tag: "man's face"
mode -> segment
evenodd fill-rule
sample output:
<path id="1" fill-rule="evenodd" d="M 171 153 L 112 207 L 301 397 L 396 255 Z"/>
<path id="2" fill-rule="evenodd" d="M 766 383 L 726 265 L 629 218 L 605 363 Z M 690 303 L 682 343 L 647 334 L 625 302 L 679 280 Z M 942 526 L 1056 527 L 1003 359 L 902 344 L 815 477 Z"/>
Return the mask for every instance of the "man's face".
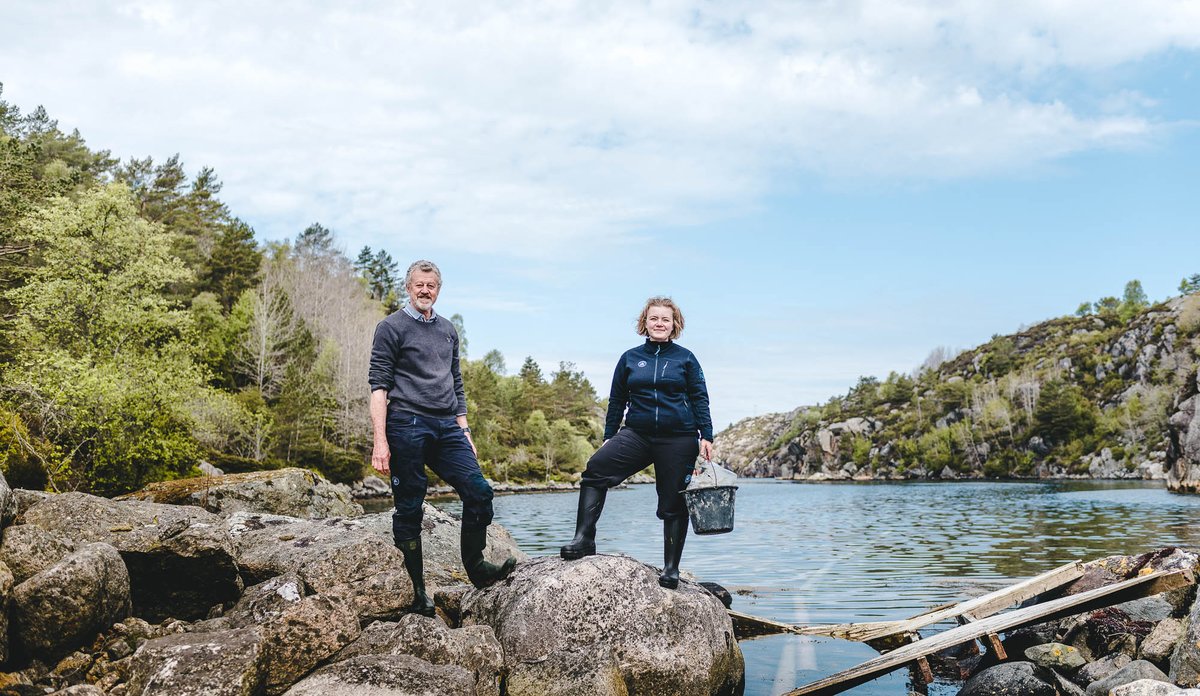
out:
<path id="1" fill-rule="evenodd" d="M 440 290 L 440 283 L 437 275 L 429 271 L 415 271 L 411 276 L 409 282 L 406 287 L 411 303 L 415 309 L 424 314 L 428 314 L 436 301 Z"/>

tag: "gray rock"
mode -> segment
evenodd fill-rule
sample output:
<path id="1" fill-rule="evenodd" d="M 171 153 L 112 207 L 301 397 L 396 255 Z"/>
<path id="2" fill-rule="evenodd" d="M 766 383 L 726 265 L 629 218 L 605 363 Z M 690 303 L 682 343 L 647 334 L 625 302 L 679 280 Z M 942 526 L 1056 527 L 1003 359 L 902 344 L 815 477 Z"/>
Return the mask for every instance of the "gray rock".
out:
<path id="1" fill-rule="evenodd" d="M 1157 622 L 1171 617 L 1174 607 L 1160 594 L 1126 602 L 1114 608 L 1124 611 L 1133 621 L 1148 621 Z"/>
<path id="2" fill-rule="evenodd" d="M 1150 662 L 1143 660 L 1134 660 L 1111 675 L 1105 678 L 1090 684 L 1086 689 L 1087 696 L 1105 696 L 1116 687 L 1140 680 L 1148 679 L 1171 683 L 1170 678 Z"/>
<path id="3" fill-rule="evenodd" d="M 289 689 L 285 696 L 476 696 L 474 678 L 468 670 L 452 665 L 435 665 L 410 655 L 364 655 L 323 667 Z"/>
<path id="4" fill-rule="evenodd" d="M 358 639 L 338 652 L 330 661 L 338 662 L 365 655 L 411 655 L 436 665 L 454 665 L 469 670 L 474 676 L 477 694 L 499 696 L 501 674 L 505 665 L 500 644 L 491 628 L 487 626 L 469 626 L 458 629 L 450 629 L 439 619 L 407 614 L 397 622 L 376 622 L 367 627 Z"/>
<path id="5" fill-rule="evenodd" d="M 992 666 L 971 677 L 959 692 L 958 696 L 1057 696 L 1057 690 L 1053 683 L 1055 679 L 1052 674 L 1028 662 L 1009 662 Z"/>
<path id="6" fill-rule="evenodd" d="M 1194 601 L 1189 614 L 1183 636 L 1177 643 L 1170 660 L 1169 672 L 1171 680 L 1184 687 L 1195 687 L 1200 685 L 1200 601 Z"/>
<path id="7" fill-rule="evenodd" d="M 52 533 L 81 542 L 102 542 L 110 544 L 119 551 L 129 571 L 134 613 L 157 624 L 168 617 L 192 620 L 204 617 L 212 606 L 234 600 L 240 595 L 242 587 L 231 541 L 225 530 L 222 518 L 195 507 L 167 505 L 138 501 L 115 501 L 79 493 L 65 493 L 48 497 L 25 511 L 21 517 L 25 523 L 35 525 Z"/>
<path id="8" fill-rule="evenodd" d="M 154 483 L 123 498 L 170 504 L 198 506 L 216 514 L 227 515 L 237 512 L 253 512 L 311 519 L 362 515 L 362 506 L 353 501 L 345 488 L 334 484 L 310 470 L 297 468 L 284 469 L 202 477 Z"/>
<path id="9" fill-rule="evenodd" d="M 0 544 L 0 561 L 7 565 L 18 584 L 58 562 L 76 550 L 76 545 L 69 539 L 43 529 L 35 525 L 22 524 L 9 527 L 4 530 L 3 540 Z"/>
<path id="10" fill-rule="evenodd" d="M 7 527 L 12 521 L 16 514 L 16 508 L 13 490 L 12 490 L 2 472 L 0 472 L 0 528 Z"/>
<path id="11" fill-rule="evenodd" d="M 1153 630 L 1144 638 L 1140 646 L 1139 658 L 1158 664 L 1165 664 L 1174 651 L 1185 630 L 1184 621 L 1177 619 L 1165 619 L 1157 624 Z"/>
<path id="12" fill-rule="evenodd" d="M 1029 661 L 1046 668 L 1056 668 L 1071 671 L 1079 668 L 1086 664 L 1086 660 L 1079 650 L 1074 647 L 1058 643 L 1048 643 L 1028 648 L 1024 651 L 1024 655 Z"/>
<path id="13" fill-rule="evenodd" d="M 6 663 L 10 657 L 9 640 L 9 610 L 10 600 L 15 584 L 13 575 L 4 563 L 0 561 L 0 664 Z"/>
<path id="14" fill-rule="evenodd" d="M 34 505 L 52 496 L 54 494 L 44 491 L 38 491 L 23 489 L 14 489 L 11 509 L 14 516 L 12 521 L 19 524 L 23 522 L 23 513 Z"/>
<path id="15" fill-rule="evenodd" d="M 174 696 L 255 696 L 261 692 L 264 676 L 261 666 L 262 636 L 257 628 L 242 628 L 208 633 L 182 633 L 154 639 L 143 644 L 132 657 L 127 690 L 128 696 L 152 696 L 158 694 L 170 694 Z"/>
<path id="16" fill-rule="evenodd" d="M 41 658 L 57 659 L 95 638 L 96 634 L 107 629 L 130 614 L 130 578 L 116 549 L 105 543 L 92 543 L 16 586 L 12 593 L 13 634 L 18 636 L 26 653 Z"/>
<path id="17" fill-rule="evenodd" d="M 79 684 L 57 691 L 53 692 L 53 696 L 105 696 L 105 692 L 100 688 L 91 684 Z"/>
<path id="18" fill-rule="evenodd" d="M 1192 493 L 1200 492 L 1200 393 L 1200 372 L 1196 372 L 1185 384 L 1179 395 L 1177 410 L 1168 420 L 1168 443 L 1166 465 L 1168 472 L 1168 489 L 1172 491 Z"/>
<path id="19" fill-rule="evenodd" d="M 1200 695 L 1200 689 L 1182 689 L 1172 684 L 1151 679 L 1143 679 L 1114 688 L 1108 693 L 1112 696 L 1165 696 L 1188 695 Z"/>
<path id="20" fill-rule="evenodd" d="M 224 520 L 236 551 L 238 565 L 249 582 L 258 583 L 285 573 L 296 573 L 311 592 L 328 596 L 338 596 L 351 601 L 357 614 L 365 620 L 376 618 L 397 618 L 412 600 L 412 588 L 403 565 L 403 555 L 392 543 L 367 529 L 361 518 L 336 518 L 325 520 L 305 520 L 289 517 L 251 513 L 235 513 Z M 430 564 L 426 561 L 428 577 Z"/>
<path id="21" fill-rule="evenodd" d="M 267 694 L 280 694 L 320 663 L 361 635 L 358 617 L 350 603 L 342 599 L 307 594 L 302 580 L 296 574 L 285 574 L 248 589 L 242 598 L 219 620 L 231 628 L 258 627 L 263 639 L 261 665 L 264 675 L 264 688 Z"/>
<path id="22" fill-rule="evenodd" d="M 628 696 L 628 692 L 617 659 L 608 646 L 600 645 L 568 647 L 540 658 L 520 661 L 511 667 L 506 683 L 508 696 L 574 696 L 578 694 L 593 694 L 599 696 Z"/>
<path id="23" fill-rule="evenodd" d="M 578 645 L 596 644 L 608 647 L 616 657 L 628 690 L 640 694 L 733 694 L 743 677 L 744 663 L 729 616 L 720 601 L 692 582 L 682 582 L 677 590 L 665 590 L 657 584 L 658 571 L 628 557 L 599 555 L 568 562 L 555 557 L 542 557 L 517 566 L 508 579 L 484 590 L 473 591 L 463 599 L 462 618 L 464 625 L 490 625 L 503 645 L 505 662 L 510 668 L 521 662 L 535 659 Z"/>
<path id="24" fill-rule="evenodd" d="M 1117 653 L 1099 659 L 1084 666 L 1073 675 L 1076 682 L 1087 687 L 1094 682 L 1100 681 L 1114 674 L 1122 668 L 1132 662 L 1132 658 L 1122 653 Z"/>

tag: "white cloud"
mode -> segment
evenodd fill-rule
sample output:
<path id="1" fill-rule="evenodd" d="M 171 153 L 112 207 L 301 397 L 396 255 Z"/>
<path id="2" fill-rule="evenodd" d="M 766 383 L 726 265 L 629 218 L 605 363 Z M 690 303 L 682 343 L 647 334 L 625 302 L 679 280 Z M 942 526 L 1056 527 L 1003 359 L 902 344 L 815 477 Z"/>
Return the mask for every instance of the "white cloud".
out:
<path id="1" fill-rule="evenodd" d="M 705 211 L 751 206 L 797 170 L 837 177 L 936 178 L 988 175 L 1096 148 L 1120 147 L 1155 133 L 1154 104 L 1123 88 L 1092 95 L 1055 94 L 1051 87 L 1063 71 L 1090 74 L 1175 48 L 1200 47 L 1200 3 L 1158 1 L 1101 4 L 1083 1 L 946 3 L 864 0 L 853 2 L 699 4 L 684 1 L 567 6 L 524 1 L 490 9 L 474 3 L 362 3 L 336 8 L 323 4 L 135 2 L 114 10 L 83 4 L 70 21 L 38 2 L 9 4 L 0 50 L 11 100 L 30 93 L 97 143 L 124 155 L 182 153 L 188 163 L 213 165 L 226 182 L 225 198 L 268 237 L 284 237 L 316 218 L 340 231 L 350 242 L 430 240 L 445 249 L 469 243 L 481 252 L 525 256 L 586 255 L 640 228 L 702 220 Z M 92 63 L 85 77 L 76 66 Z"/>

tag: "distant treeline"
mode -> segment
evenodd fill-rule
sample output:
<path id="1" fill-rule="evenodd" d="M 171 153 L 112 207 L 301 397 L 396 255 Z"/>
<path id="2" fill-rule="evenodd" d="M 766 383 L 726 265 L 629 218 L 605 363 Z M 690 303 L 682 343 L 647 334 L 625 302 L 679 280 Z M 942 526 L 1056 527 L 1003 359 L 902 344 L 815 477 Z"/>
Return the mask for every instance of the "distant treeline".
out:
<path id="1" fill-rule="evenodd" d="M 149 158 L 120 161 L 106 151 L 91 150 L 77 131 L 65 134 L 41 107 L 27 114 L 0 99 L 0 467 L 13 485 L 31 488 L 78 489 L 111 496 L 153 481 L 195 475 L 202 460 L 232 472 L 292 465 L 312 468 L 339 482 L 361 478 L 371 442 L 367 405 L 367 362 L 375 323 L 404 302 L 401 270 L 387 251 L 363 248 L 353 261 L 338 248 L 333 231 L 314 223 L 289 240 L 258 245 L 253 230 L 220 200 L 221 182 L 209 167 L 189 178 L 178 155 L 158 164 Z M 502 479 L 556 478 L 580 469 L 600 437 L 602 406 L 589 382 L 567 362 L 547 378 L 529 357 L 516 375 L 507 377 L 503 357 L 494 350 L 478 361 L 463 360 L 472 424 L 486 474 Z M 453 319 L 467 343 L 461 315 Z"/>

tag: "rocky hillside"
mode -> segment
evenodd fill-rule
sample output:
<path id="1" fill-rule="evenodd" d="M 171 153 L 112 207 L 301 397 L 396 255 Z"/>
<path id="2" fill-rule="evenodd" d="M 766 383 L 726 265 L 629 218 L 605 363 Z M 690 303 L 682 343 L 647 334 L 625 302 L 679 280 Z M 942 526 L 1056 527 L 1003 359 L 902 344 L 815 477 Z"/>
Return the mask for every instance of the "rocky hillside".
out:
<path id="1" fill-rule="evenodd" d="M 1185 385 L 1193 381 L 1200 349 L 1200 294 L 1189 294 L 1131 312 L 1106 311 L 1048 320 L 1011 335 L 995 336 L 989 342 L 940 362 L 932 361 L 913 375 L 893 373 L 883 380 L 866 376 L 844 396 L 834 397 L 824 404 L 744 419 L 716 436 L 717 457 L 742 476 L 816 480 L 1015 477 L 1165 478 L 1169 420 L 1185 396 Z"/>

